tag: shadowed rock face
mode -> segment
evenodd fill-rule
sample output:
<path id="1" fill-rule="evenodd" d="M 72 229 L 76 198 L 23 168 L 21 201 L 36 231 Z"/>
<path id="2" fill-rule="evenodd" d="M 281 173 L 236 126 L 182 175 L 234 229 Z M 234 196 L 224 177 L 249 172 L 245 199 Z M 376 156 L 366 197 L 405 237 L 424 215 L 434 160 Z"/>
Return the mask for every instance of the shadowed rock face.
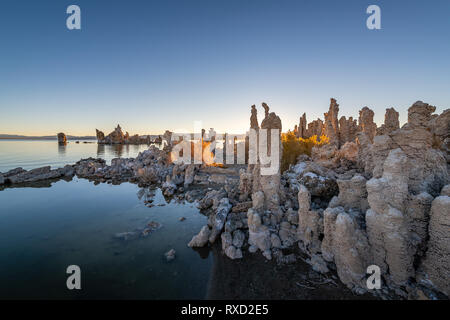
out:
<path id="1" fill-rule="evenodd" d="M 105 139 L 105 136 L 103 132 L 98 130 L 97 128 L 96 130 L 96 134 L 97 140 L 101 141 Z"/>
<path id="2" fill-rule="evenodd" d="M 364 107 L 359 113 L 359 131 L 360 131 L 366 134 L 371 142 L 373 141 L 374 135 L 375 137 L 377 127 L 373 120 L 374 114 L 374 112 L 370 109 L 368 107 Z"/>
<path id="3" fill-rule="evenodd" d="M 355 141 L 357 130 L 357 122 L 355 119 L 354 121 L 352 117 L 349 117 L 348 121 L 343 115 L 339 120 L 339 136 L 340 140 L 339 141 L 341 146 L 343 145 L 347 142 L 351 142 Z"/>
<path id="4" fill-rule="evenodd" d="M 334 98 L 331 98 L 330 107 L 328 112 L 324 114 L 324 135 L 328 136 L 329 140 L 330 140 L 330 144 L 334 144 L 339 147 L 339 135 L 340 137 L 339 130 L 339 125 L 338 118 L 339 106 Z"/>
<path id="5" fill-rule="evenodd" d="M 319 119 L 317 119 L 308 124 L 308 127 L 307 134 L 306 138 L 315 135 L 319 137 L 322 134 L 323 130 L 323 121 Z"/>
<path id="6" fill-rule="evenodd" d="M 399 114 L 394 108 L 393 108 L 386 109 L 384 124 L 381 127 L 377 128 L 376 134 L 379 135 L 383 135 L 388 134 L 398 129 L 399 129 Z"/>
<path id="7" fill-rule="evenodd" d="M 308 133 L 307 132 L 307 126 L 306 113 L 303 113 L 302 117 L 300 119 L 297 133 L 297 137 L 306 138 L 307 138 Z"/>

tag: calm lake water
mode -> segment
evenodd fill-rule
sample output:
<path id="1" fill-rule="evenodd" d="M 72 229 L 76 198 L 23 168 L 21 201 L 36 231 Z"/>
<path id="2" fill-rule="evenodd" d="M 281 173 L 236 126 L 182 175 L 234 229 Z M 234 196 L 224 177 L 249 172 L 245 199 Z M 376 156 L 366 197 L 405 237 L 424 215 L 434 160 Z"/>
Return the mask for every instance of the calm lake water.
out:
<path id="1" fill-rule="evenodd" d="M 71 140 L 66 146 L 59 146 L 56 140 L 40 140 L 36 141 L 24 140 L 0 140 L 0 172 L 4 172 L 17 167 L 21 167 L 27 170 L 48 165 L 54 168 L 62 167 L 67 164 L 72 164 L 78 161 L 82 158 L 92 157 L 105 159 L 109 165 L 111 159 L 119 157 L 129 158 L 130 157 L 136 157 L 138 153 L 148 148 L 148 145 L 98 145 L 94 140 L 82 141 L 78 144 Z"/>
<path id="2" fill-rule="evenodd" d="M 144 201 L 149 190 L 140 189 L 137 185 L 126 183 L 117 186 L 106 184 L 95 185 L 89 181 L 76 178 L 69 182 L 62 180 L 53 183 L 50 188 L 7 188 L 0 192 L 0 299 L 19 298 L 65 298 L 188 299 L 200 299 L 205 298 L 212 261 L 208 251 L 197 252 L 186 245 L 206 222 L 206 217 L 199 213 L 193 204 L 167 204 L 159 189 L 153 191 L 154 207 L 147 207 Z M 130 240 L 116 239 L 115 233 L 132 231 L 144 227 L 151 221 L 159 222 L 163 226 L 146 237 Z M 77 265 L 81 268 L 82 290 L 68 290 L 66 286 L 66 268 L 70 265 Z M 176 259 L 168 262 L 163 254 L 172 249 L 176 250 Z M 185 221 L 179 221 L 179 217 L 186 217 Z"/>
<path id="3" fill-rule="evenodd" d="M 119 185 L 95 184 L 86 180 L 75 178 L 71 181 L 43 182 L 32 187 L 0 189 L 0 299 L 17 298 L 77 298 L 200 299 L 205 297 L 212 262 L 208 250 L 196 251 L 186 246 L 192 237 L 206 224 L 206 219 L 193 204 L 167 203 L 159 189 L 153 190 L 140 189 L 137 185 L 126 183 Z M 118 157 L 135 157 L 141 151 L 147 149 L 148 145 L 101 146 L 96 143 L 70 142 L 65 146 L 59 146 L 56 141 L 36 141 L 0 140 L 0 171 L 4 172 L 17 167 L 29 169 L 50 165 L 55 168 L 74 163 L 82 158 L 97 157 L 107 160 Z M 158 222 L 163 226 L 147 236 L 132 240 L 116 239 L 115 234 L 145 228 L 150 221 Z M 66 286 L 66 268 L 70 265 L 79 265 L 82 275 L 82 290 L 68 290 Z M 168 263 L 164 254 L 171 249 L 176 249 L 176 259 Z M 152 198 L 154 206 L 150 208 L 144 201 Z M 185 217 L 186 221 L 179 221 L 179 217 Z"/>

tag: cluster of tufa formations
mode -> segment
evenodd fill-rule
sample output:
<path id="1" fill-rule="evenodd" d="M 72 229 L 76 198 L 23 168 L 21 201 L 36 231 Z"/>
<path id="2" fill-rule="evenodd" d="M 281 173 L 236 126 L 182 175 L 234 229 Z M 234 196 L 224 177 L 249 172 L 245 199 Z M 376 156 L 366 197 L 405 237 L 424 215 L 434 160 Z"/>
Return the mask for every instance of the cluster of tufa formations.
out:
<path id="1" fill-rule="evenodd" d="M 308 262 L 315 271 L 325 276 L 337 274 L 341 282 L 358 294 L 369 292 L 384 298 L 402 297 L 412 299 L 450 297 L 450 154 L 450 108 L 439 115 L 433 113 L 436 108 L 418 100 L 408 110 L 408 122 L 399 128 L 398 113 L 393 108 L 387 109 L 384 124 L 378 128 L 373 121 L 374 112 L 365 106 L 359 113 L 359 120 L 338 118 L 339 104 L 332 98 L 330 108 L 323 121 L 319 119 L 307 124 L 305 113 L 294 131 L 301 138 L 325 135 L 330 139 L 328 144 L 313 147 L 311 156 L 302 155 L 284 172 L 278 171 L 268 175 L 260 174 L 264 168 L 260 161 L 250 165 L 241 164 L 218 166 L 205 164 L 173 163 L 170 156 L 171 144 L 162 149 L 152 145 L 135 158 L 116 158 L 108 166 L 103 159 L 83 159 L 75 164 L 52 170 L 48 167 L 28 171 L 18 168 L 0 175 L 0 185 L 10 185 L 63 177 L 71 179 L 74 175 L 94 181 L 117 184 L 123 182 L 137 183 L 141 187 L 160 187 L 165 196 L 176 201 L 196 202 L 202 213 L 208 216 L 208 222 L 189 243 L 189 247 L 220 246 L 227 257 L 237 260 L 258 252 L 268 259 L 273 259 L 279 263 L 298 263 L 299 259 Z M 264 118 L 259 124 L 255 105 L 251 107 L 250 127 L 255 130 L 266 129 L 282 129 L 281 119 L 263 102 Z M 106 137 L 101 132 L 97 132 L 99 143 L 126 143 L 132 139 L 119 128 Z M 367 268 L 374 265 L 381 269 L 381 289 L 367 289 Z M 164 138 L 170 141 L 170 132 L 166 131 Z M 280 137 L 279 155 L 283 154 Z"/>
<path id="2" fill-rule="evenodd" d="M 268 259 L 276 258 L 280 262 L 293 262 L 299 257 L 294 254 L 284 255 L 283 250 L 298 245 L 315 271 L 325 274 L 336 271 L 341 281 L 358 294 L 367 292 L 367 267 L 375 265 L 381 269 L 383 291 L 370 290 L 384 297 L 390 293 L 409 298 L 433 298 L 450 295 L 450 187 L 449 183 L 450 113 L 449 108 L 439 115 L 432 115 L 436 108 L 418 100 L 408 109 L 408 123 L 399 128 L 398 113 L 393 108 L 387 109 L 384 123 L 379 129 L 373 121 L 374 112 L 366 106 L 359 113 L 358 123 L 352 118 L 338 117 L 339 106 L 333 98 L 324 121 L 319 119 L 307 125 L 305 113 L 300 119 L 300 124 L 293 130 L 298 137 L 306 138 L 316 135 L 326 135 L 330 142 L 325 146 L 313 148 L 312 156 L 301 155 L 296 163 L 284 172 L 269 176 L 260 175 L 258 165 L 241 170 L 238 190 L 225 186 L 220 195 L 217 191 L 209 191 L 214 200 L 205 197 L 213 207 L 209 225 L 204 227 L 190 242 L 189 246 L 203 246 L 216 240 L 220 231 L 223 251 L 230 259 L 242 258 L 244 248 L 251 252 L 259 251 Z M 275 114 L 266 112 L 261 128 L 281 128 L 281 122 Z M 250 127 L 258 129 L 256 108 L 252 105 Z"/>

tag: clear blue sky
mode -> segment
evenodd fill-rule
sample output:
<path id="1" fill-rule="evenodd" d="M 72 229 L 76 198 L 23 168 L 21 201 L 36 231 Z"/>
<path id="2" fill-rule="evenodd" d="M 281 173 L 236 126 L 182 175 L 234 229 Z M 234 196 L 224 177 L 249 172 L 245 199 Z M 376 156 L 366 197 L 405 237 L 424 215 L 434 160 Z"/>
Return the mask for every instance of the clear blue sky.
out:
<path id="1" fill-rule="evenodd" d="M 159 133 L 165 130 L 192 129 L 194 120 L 202 121 L 205 128 L 214 127 L 219 131 L 242 132 L 249 127 L 250 105 L 267 102 L 282 119 L 284 129 L 292 128 L 305 111 L 309 122 L 327 111 L 330 97 L 335 97 L 340 105 L 340 115 L 357 117 L 359 109 L 367 105 L 376 112 L 375 120 L 381 125 L 386 107 L 394 107 L 399 111 L 401 123 L 406 120 L 406 109 L 418 99 L 437 106 L 438 113 L 450 106 L 450 1 L 311 0 L 307 1 L 263 0 L 162 0 L 156 1 L 70 0 L 41 1 L 1 0 L 0 5 L 0 133 L 35 134 L 52 134 L 61 131 L 71 134 L 95 134 L 95 127 L 109 133 L 118 122 L 131 133 Z M 72 32 L 66 28 L 66 9 L 72 3 L 81 7 L 82 30 Z M 382 30 L 367 30 L 366 25 L 366 8 L 371 4 L 380 5 L 382 16 Z M 263 112 L 259 106 L 260 121 Z"/>

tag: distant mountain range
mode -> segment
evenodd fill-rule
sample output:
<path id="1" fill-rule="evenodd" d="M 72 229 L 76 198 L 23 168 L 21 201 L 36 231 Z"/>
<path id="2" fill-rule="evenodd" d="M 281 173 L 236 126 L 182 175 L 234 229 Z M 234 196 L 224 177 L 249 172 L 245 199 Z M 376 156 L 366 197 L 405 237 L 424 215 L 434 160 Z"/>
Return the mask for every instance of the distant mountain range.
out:
<path id="1" fill-rule="evenodd" d="M 56 135 L 48 136 L 30 136 L 18 135 L 4 134 L 0 134 L 0 139 L 13 139 L 34 140 L 57 140 L 57 136 Z M 70 140 L 96 140 L 96 136 L 75 136 L 67 135 L 67 139 Z"/>

